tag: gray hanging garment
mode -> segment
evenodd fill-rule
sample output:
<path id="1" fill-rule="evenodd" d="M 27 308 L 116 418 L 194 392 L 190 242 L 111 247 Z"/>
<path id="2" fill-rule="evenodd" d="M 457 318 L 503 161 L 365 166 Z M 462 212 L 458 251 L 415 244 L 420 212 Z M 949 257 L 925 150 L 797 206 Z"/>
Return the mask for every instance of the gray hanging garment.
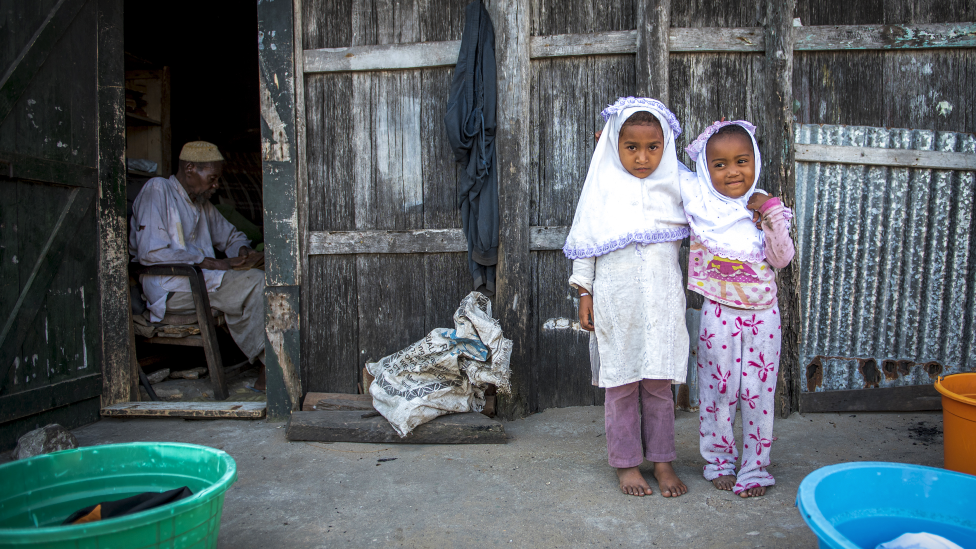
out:
<path id="1" fill-rule="evenodd" d="M 497 178 L 494 144 L 496 125 L 496 69 L 494 53 L 494 30 L 488 14 L 480 0 L 467 5 L 465 23 L 457 65 L 451 87 L 445 120 L 447 134 L 457 161 L 461 166 L 458 184 L 458 198 L 464 232 L 467 239 L 469 266 L 474 282 L 474 289 L 486 295 L 493 295 L 495 288 L 495 267 L 497 263 L 499 228 Z"/>

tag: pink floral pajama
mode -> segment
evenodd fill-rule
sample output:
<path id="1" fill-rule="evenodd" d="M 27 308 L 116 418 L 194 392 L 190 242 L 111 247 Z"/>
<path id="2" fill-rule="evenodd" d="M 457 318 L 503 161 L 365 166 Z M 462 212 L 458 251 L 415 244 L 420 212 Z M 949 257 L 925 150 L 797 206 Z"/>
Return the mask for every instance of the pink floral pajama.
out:
<path id="1" fill-rule="evenodd" d="M 770 449 L 773 438 L 774 399 L 781 348 L 781 328 L 778 306 L 759 310 L 738 309 L 706 299 L 702 309 L 698 348 L 698 371 L 700 407 L 700 451 L 707 463 L 704 468 L 704 477 L 709 480 L 728 475 L 736 475 L 737 481 L 733 490 L 737 494 L 750 488 L 775 484 L 774 478 L 765 470 L 770 462 Z M 742 462 L 737 475 L 734 469 L 739 457 L 733 432 L 737 406 L 741 409 L 743 427 Z"/>

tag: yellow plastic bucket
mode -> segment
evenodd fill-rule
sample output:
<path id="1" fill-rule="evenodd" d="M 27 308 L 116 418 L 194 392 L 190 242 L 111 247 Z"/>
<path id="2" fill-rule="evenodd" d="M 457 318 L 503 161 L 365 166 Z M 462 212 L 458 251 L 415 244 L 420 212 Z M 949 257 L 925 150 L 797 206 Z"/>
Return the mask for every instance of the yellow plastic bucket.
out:
<path id="1" fill-rule="evenodd" d="M 944 468 L 976 476 L 976 373 L 960 373 L 948 376 L 940 376 L 934 385 L 942 396 L 944 443 Z"/>

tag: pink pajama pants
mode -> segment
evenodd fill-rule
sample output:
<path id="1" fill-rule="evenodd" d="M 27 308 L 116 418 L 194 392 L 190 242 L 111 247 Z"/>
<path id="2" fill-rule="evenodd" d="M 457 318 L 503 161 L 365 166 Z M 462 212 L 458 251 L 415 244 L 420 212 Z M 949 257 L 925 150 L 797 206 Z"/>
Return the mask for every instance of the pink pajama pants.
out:
<path id="1" fill-rule="evenodd" d="M 635 382 L 616 387 L 607 387 L 605 398 L 605 421 L 609 463 L 613 468 L 629 468 L 641 465 L 645 459 L 654 462 L 670 462 L 676 459 L 674 428 L 674 404 L 671 389 L 671 380 L 660 380 L 644 379 L 639 382 Z"/>
<path id="2" fill-rule="evenodd" d="M 728 475 L 736 475 L 737 481 L 733 490 L 737 494 L 750 488 L 775 484 L 774 478 L 765 470 L 770 462 L 770 449 L 773 438 L 774 399 L 781 348 L 781 327 L 778 307 L 762 310 L 737 309 L 706 299 L 703 304 L 698 346 L 698 369 L 700 408 L 700 451 L 705 460 L 704 477 L 709 480 Z M 741 411 L 743 425 L 742 461 L 737 475 L 734 469 L 739 456 L 733 431 L 737 406 Z"/>

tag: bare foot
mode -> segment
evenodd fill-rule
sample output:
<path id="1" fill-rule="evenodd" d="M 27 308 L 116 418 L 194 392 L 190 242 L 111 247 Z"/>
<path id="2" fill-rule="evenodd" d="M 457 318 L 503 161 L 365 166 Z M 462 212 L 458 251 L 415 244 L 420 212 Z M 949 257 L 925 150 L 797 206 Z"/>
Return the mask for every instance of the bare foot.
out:
<path id="1" fill-rule="evenodd" d="M 755 486 L 740 492 L 739 496 L 743 498 L 756 497 L 763 496 L 765 493 L 765 486 Z"/>
<path id="2" fill-rule="evenodd" d="M 625 494 L 641 497 L 653 494 L 652 490 L 636 466 L 631 468 L 618 468 L 616 469 L 620 484 L 621 491 Z"/>
<path id="3" fill-rule="evenodd" d="M 716 488 L 720 490 L 732 491 L 736 482 L 736 477 L 732 475 L 724 475 L 726 476 L 721 476 L 711 481 Z"/>
<path id="4" fill-rule="evenodd" d="M 653 474 L 659 484 L 659 488 L 663 497 L 677 497 L 683 494 L 687 493 L 687 487 L 678 477 L 670 462 L 656 462 L 654 465 Z"/>

